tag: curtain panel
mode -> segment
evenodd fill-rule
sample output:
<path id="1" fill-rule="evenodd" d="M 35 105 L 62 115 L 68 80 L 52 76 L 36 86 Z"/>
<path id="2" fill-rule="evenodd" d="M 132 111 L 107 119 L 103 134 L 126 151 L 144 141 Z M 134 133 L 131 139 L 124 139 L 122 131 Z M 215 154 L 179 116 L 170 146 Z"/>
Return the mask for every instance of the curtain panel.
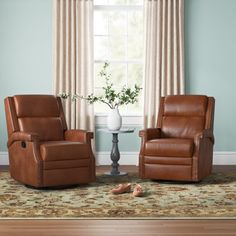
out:
<path id="1" fill-rule="evenodd" d="M 144 16 L 145 38 L 144 42 L 145 44 L 144 48 L 145 52 L 144 75 L 144 128 L 156 127 L 160 98 L 162 96 L 180 94 L 184 94 L 185 89 L 184 76 L 184 0 L 144 0 Z"/>
<path id="2" fill-rule="evenodd" d="M 57 95 L 64 92 L 74 94 L 86 96 L 93 92 L 93 0 L 53 0 L 53 60 L 54 94 Z M 72 101 L 68 99 L 63 102 L 68 128 L 73 129 L 84 129 L 94 131 L 94 116 L 93 105 L 88 105 L 86 101 L 80 99 L 76 101 Z"/>

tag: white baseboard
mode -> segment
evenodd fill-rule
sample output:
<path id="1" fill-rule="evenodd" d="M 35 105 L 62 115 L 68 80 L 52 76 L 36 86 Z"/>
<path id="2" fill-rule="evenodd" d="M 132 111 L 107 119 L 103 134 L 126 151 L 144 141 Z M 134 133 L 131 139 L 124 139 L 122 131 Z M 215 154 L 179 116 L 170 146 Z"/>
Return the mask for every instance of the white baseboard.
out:
<path id="1" fill-rule="evenodd" d="M 9 163 L 8 152 L 0 152 L 0 165 L 9 165 Z"/>
<path id="2" fill-rule="evenodd" d="M 236 152 L 229 152 L 223 151 L 225 152 L 214 152 L 213 163 L 215 165 L 236 165 Z M 120 157 L 119 164 L 122 165 L 138 165 L 138 159 L 139 153 L 137 152 L 122 152 L 120 153 Z M 110 153 L 111 152 L 97 152 L 96 155 L 96 165 L 109 165 L 111 164 Z M 8 152 L 0 152 L 0 165 L 9 165 L 8 154 Z"/>
<path id="3" fill-rule="evenodd" d="M 216 151 L 218 152 L 214 152 L 213 157 L 213 164 L 216 165 L 236 165 L 236 154 L 235 150 L 234 152 L 221 151 Z"/>

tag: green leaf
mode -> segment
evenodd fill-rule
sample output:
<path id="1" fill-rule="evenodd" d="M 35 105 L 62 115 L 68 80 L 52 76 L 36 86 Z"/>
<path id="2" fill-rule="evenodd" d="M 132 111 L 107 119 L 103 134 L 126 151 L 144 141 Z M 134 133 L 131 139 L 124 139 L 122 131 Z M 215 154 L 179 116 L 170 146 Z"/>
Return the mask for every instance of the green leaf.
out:
<path id="1" fill-rule="evenodd" d="M 108 73 L 109 63 L 110 62 L 105 62 L 102 69 L 99 73 L 99 76 L 103 79 L 105 79 L 105 86 L 101 88 L 104 90 L 104 95 L 98 96 L 97 96 L 92 93 L 84 97 L 84 96 L 79 95 L 75 94 L 72 96 L 68 93 L 63 93 L 58 95 L 62 98 L 66 100 L 70 96 L 72 100 L 81 99 L 85 99 L 90 104 L 97 102 L 105 103 L 107 105 L 111 108 L 114 108 L 118 106 L 130 104 L 134 104 L 136 102 L 140 92 L 142 88 L 136 84 L 134 85 L 134 89 L 124 86 L 123 86 L 121 90 L 117 92 L 116 91 L 113 84 L 110 80 L 112 76 L 112 75 Z"/>

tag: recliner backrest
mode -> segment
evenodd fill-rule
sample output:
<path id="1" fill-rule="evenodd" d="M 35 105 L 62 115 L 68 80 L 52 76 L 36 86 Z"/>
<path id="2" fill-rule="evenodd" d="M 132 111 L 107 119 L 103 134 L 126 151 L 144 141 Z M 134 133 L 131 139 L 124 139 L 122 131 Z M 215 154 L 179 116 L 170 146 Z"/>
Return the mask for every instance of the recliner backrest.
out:
<path id="1" fill-rule="evenodd" d="M 60 98 L 58 98 L 52 95 L 15 95 L 17 96 L 7 98 L 6 103 L 6 112 L 12 113 L 8 115 L 7 118 L 13 121 L 8 121 L 8 133 L 16 131 L 31 132 L 38 133 L 40 141 L 55 141 L 64 139 L 64 130 L 66 129 L 66 125 L 63 111 Z"/>
<path id="2" fill-rule="evenodd" d="M 161 99 L 161 101 L 158 119 L 158 126 L 161 127 L 163 137 L 178 138 L 193 138 L 197 133 L 201 132 L 204 128 L 208 128 L 206 122 L 207 116 L 211 115 L 208 110 L 210 109 L 209 104 L 209 99 L 207 96 L 199 95 L 170 95 L 172 96 L 167 96 Z M 214 125 L 210 125 L 211 127 Z"/>

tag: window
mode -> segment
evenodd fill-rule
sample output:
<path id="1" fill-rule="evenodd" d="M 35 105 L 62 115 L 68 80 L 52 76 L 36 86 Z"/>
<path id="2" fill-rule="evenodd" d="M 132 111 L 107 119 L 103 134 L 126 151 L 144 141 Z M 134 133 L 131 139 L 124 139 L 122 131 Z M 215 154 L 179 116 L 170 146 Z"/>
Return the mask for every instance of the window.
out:
<path id="1" fill-rule="evenodd" d="M 143 66 L 143 13 L 142 0 L 94 0 L 94 74 L 95 94 L 99 94 L 105 82 L 101 80 L 98 75 L 105 61 L 110 62 L 110 72 L 112 75 L 112 81 L 116 88 L 120 89 L 125 85 L 133 87 L 135 83 L 142 86 Z M 141 93 L 138 103 L 121 107 L 120 110 L 122 114 L 141 114 L 142 110 L 142 95 Z M 95 105 L 95 113 L 104 113 L 109 109 L 105 104 L 97 103 Z"/>

